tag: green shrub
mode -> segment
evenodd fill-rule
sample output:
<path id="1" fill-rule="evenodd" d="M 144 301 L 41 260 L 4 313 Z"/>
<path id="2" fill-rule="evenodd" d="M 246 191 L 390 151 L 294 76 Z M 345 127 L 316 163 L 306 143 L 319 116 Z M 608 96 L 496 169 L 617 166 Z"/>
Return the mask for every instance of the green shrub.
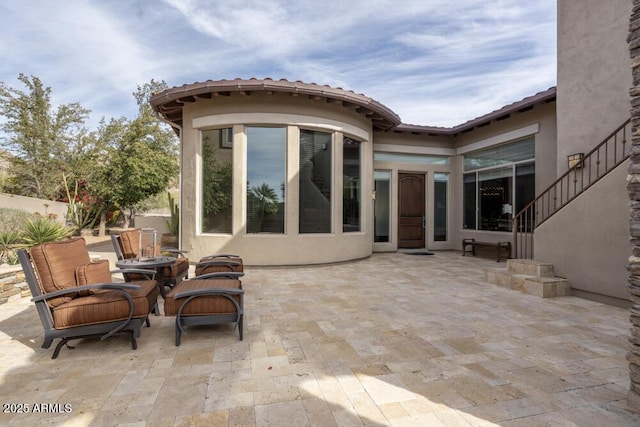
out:
<path id="1" fill-rule="evenodd" d="M 28 246 L 34 246 L 43 243 L 61 240 L 72 235 L 72 230 L 56 221 L 45 217 L 37 217 L 33 219 L 27 219 L 22 228 L 22 241 Z"/>
<path id="2" fill-rule="evenodd" d="M 5 232 L 16 231 L 20 229 L 24 223 L 27 218 L 32 218 L 33 214 L 21 209 L 0 207 L 0 233 Z"/>

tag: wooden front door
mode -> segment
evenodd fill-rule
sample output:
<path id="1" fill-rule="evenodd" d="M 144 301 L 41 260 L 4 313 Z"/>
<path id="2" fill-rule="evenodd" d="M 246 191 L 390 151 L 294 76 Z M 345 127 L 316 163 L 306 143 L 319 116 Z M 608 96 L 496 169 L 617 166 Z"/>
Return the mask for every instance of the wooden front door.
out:
<path id="1" fill-rule="evenodd" d="M 425 230 L 424 226 L 425 216 L 425 175 L 414 173 L 399 173 L 398 196 L 398 248 L 421 248 L 425 247 Z"/>

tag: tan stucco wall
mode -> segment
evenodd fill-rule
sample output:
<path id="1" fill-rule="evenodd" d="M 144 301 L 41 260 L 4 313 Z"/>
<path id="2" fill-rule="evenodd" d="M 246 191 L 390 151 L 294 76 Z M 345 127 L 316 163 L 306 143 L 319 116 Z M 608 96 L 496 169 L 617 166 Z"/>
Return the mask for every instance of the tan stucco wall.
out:
<path id="1" fill-rule="evenodd" d="M 629 102 L 628 91 L 631 86 L 631 72 L 626 41 L 631 4 L 629 0 L 559 0 L 558 5 L 558 91 L 557 99 L 558 135 L 557 174 L 561 176 L 567 169 L 567 155 L 580 152 L 585 153 L 591 150 L 629 117 Z M 535 231 L 534 256 L 536 260 L 553 263 L 557 274 L 568 278 L 573 288 L 587 296 L 607 295 L 613 298 L 628 299 L 625 290 L 626 276 L 625 265 L 629 252 L 628 216 L 625 163 L 558 213 Z"/>
<path id="2" fill-rule="evenodd" d="M 185 107 L 182 146 L 181 206 L 183 217 L 181 235 L 182 248 L 188 250 L 190 258 L 196 260 L 211 253 L 235 253 L 241 255 L 247 265 L 309 264 L 335 262 L 367 257 L 372 254 L 372 161 L 371 122 L 353 110 L 303 97 L 275 94 L 270 96 L 260 93 L 251 96 L 233 95 L 221 103 L 203 100 Z M 285 234 L 246 234 L 244 224 L 246 216 L 246 172 L 245 168 L 246 144 L 244 125 L 287 125 L 287 173 Z M 300 128 L 334 132 L 334 180 L 332 187 L 333 232 L 329 234 L 298 234 L 298 137 Z M 200 175 L 200 129 L 234 125 L 234 162 L 233 235 L 200 234 L 200 207 L 199 203 Z M 361 232 L 342 233 L 342 138 L 344 134 L 364 141 L 362 148 L 362 165 Z"/>
<path id="3" fill-rule="evenodd" d="M 589 151 L 605 138 L 628 118 L 630 108 L 628 91 L 632 84 L 629 54 L 626 41 L 632 4 L 630 0 L 558 0 L 558 52 L 557 69 L 558 77 L 557 100 L 558 132 L 557 174 L 559 176 L 567 170 L 567 155 L 580 152 L 585 153 Z"/>
<path id="4" fill-rule="evenodd" d="M 625 266 L 630 252 L 628 240 L 628 227 L 629 214 L 625 184 L 628 165 L 628 160 L 621 165 L 537 228 L 534 234 L 535 259 L 554 263 L 555 275 L 568 278 L 573 290 L 587 292 L 593 295 L 580 295 L 606 302 L 615 302 L 602 297 L 603 295 L 625 300 L 629 300 L 625 289 L 628 276 Z"/>

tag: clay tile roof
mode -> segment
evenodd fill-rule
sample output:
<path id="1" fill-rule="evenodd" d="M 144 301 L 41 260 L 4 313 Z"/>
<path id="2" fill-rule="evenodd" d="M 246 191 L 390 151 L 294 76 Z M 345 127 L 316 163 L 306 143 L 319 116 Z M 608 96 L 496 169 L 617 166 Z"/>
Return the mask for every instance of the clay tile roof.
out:
<path id="1" fill-rule="evenodd" d="M 451 128 L 452 133 L 456 134 L 470 130 L 474 128 L 486 125 L 493 121 L 498 121 L 506 118 L 515 113 L 527 111 L 531 109 L 536 105 L 552 102 L 556 101 L 556 87 L 552 87 L 544 91 L 539 92 L 534 95 L 525 98 L 521 100 L 500 108 L 489 113 L 466 122 Z"/>
<path id="2" fill-rule="evenodd" d="M 167 120 L 175 125 L 182 126 L 182 108 L 185 103 L 195 102 L 198 98 L 211 98 L 215 96 L 228 96 L 232 93 L 249 93 L 258 91 L 288 93 L 295 95 L 306 95 L 313 99 L 324 99 L 328 102 L 333 102 L 347 108 L 351 108 L 371 119 L 375 130 L 390 130 L 401 123 L 400 117 L 387 107 L 380 103 L 364 95 L 325 85 L 321 86 L 314 83 L 306 83 L 299 81 L 293 82 L 283 79 L 277 81 L 270 78 L 261 79 L 253 78 L 247 80 L 239 79 L 198 82 L 168 89 L 152 96 L 150 100 L 153 109 Z"/>

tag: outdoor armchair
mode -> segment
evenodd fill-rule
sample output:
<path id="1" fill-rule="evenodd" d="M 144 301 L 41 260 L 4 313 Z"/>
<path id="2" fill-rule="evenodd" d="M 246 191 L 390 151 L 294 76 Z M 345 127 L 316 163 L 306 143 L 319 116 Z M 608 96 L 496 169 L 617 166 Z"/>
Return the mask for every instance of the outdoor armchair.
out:
<path id="1" fill-rule="evenodd" d="M 173 248 L 161 247 L 158 245 L 156 249 L 156 254 L 166 253 L 171 256 L 176 257 L 176 261 L 171 265 L 167 267 L 158 267 L 163 268 L 164 286 L 173 287 L 188 276 L 189 264 L 189 260 L 184 256 L 186 252 Z M 140 229 L 136 228 L 122 232 L 119 235 L 111 234 L 112 244 L 118 260 L 133 259 L 140 257 L 138 253 L 139 249 Z M 136 275 L 126 275 L 125 281 L 137 280 L 140 277 Z"/>
<path id="2" fill-rule="evenodd" d="M 149 325 L 148 314 L 157 306 L 158 290 L 155 280 L 146 280 L 125 284 L 112 282 L 108 260 L 91 261 L 84 239 L 78 238 L 34 246 L 28 252 L 22 249 L 17 252 L 38 313 L 44 329 L 44 340 L 41 348 L 49 348 L 54 339 L 62 339 L 55 348 L 52 359 L 57 358 L 61 349 L 68 341 L 97 335 L 102 340 L 120 332 L 129 333 L 132 347 L 137 348 L 136 339 L 140 336 L 142 323 Z M 138 274 L 153 274 L 153 271 L 136 270 Z"/>
<path id="3" fill-rule="evenodd" d="M 195 267 L 195 275 L 198 276 L 209 273 L 223 272 L 236 272 L 241 273 L 244 271 L 242 258 L 237 255 L 229 254 L 216 254 L 201 258 Z"/>

